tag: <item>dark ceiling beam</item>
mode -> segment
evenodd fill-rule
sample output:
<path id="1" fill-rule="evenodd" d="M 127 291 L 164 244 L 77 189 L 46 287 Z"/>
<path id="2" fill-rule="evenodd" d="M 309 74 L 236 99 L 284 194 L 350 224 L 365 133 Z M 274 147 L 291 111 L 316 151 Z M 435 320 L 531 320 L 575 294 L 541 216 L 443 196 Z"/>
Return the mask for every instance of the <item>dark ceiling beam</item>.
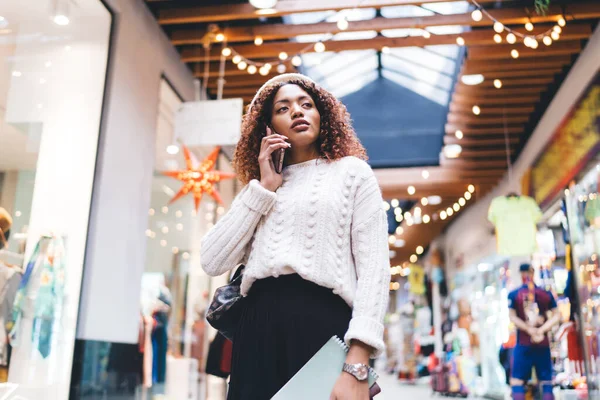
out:
<path id="1" fill-rule="evenodd" d="M 512 97 L 488 97 L 490 96 L 475 97 L 460 95 L 456 94 L 452 96 L 452 102 L 459 104 L 474 104 L 474 100 L 477 104 L 482 105 L 507 106 L 510 107 L 535 103 L 540 99 L 540 95 L 534 96 Z M 497 94 L 501 94 L 500 90 Z"/>
<path id="2" fill-rule="evenodd" d="M 551 56 L 549 57 L 535 57 L 520 59 L 514 59 L 510 58 L 505 60 L 468 60 L 464 65 L 461 70 L 463 74 L 498 72 L 503 72 L 511 70 L 517 70 L 536 69 L 541 67 L 548 68 L 558 68 L 570 64 L 573 58 L 569 56 Z"/>
<path id="3" fill-rule="evenodd" d="M 524 78 L 502 78 L 492 75 L 487 75 L 486 80 L 477 86 L 488 89 L 492 88 L 496 89 L 494 85 L 494 79 L 500 79 L 502 84 L 500 88 L 513 87 L 525 87 L 542 86 L 546 86 L 554 81 L 555 77 L 553 76 L 530 77 Z M 494 92 L 497 94 L 502 94 L 501 89 Z"/>
<path id="4" fill-rule="evenodd" d="M 472 19 L 470 12 L 461 14 L 439 15 L 416 17 L 390 18 L 379 17 L 362 21 L 352 21 L 344 32 L 369 31 L 373 30 L 378 31 L 396 29 L 424 29 L 428 27 L 460 25 L 481 27 L 492 26 L 494 22 L 486 17 L 477 22 Z M 221 30 L 229 43 L 250 42 L 259 36 L 264 40 L 280 40 L 293 38 L 297 36 L 336 33 L 340 32 L 335 22 L 322 22 L 311 24 L 264 24 L 241 27 L 228 27 Z M 524 8 L 493 10 L 494 17 L 506 25 L 517 24 L 526 24 L 531 13 Z M 186 45 L 203 44 L 205 30 L 193 29 L 174 30 L 171 35 L 171 40 L 174 45 Z M 566 13 L 570 19 L 587 19 L 600 17 L 600 3 L 595 4 L 574 4 L 566 7 Z M 531 22 L 535 24 L 556 21 L 563 15 L 563 9 L 556 5 L 552 5 L 545 15 L 531 15 Z"/>
<path id="5" fill-rule="evenodd" d="M 547 86 L 538 86 L 518 88 L 505 88 L 498 90 L 494 88 L 486 87 L 469 86 L 461 83 L 458 83 L 455 88 L 455 93 L 462 96 L 476 98 L 487 96 L 503 96 L 507 97 L 520 96 L 527 96 L 534 95 L 539 96 L 541 92 L 547 91 Z"/>
<path id="6" fill-rule="evenodd" d="M 440 2 L 438 0 L 369 0 L 357 2 L 356 0 L 287 0 L 278 2 L 274 9 L 264 11 L 258 10 L 248 3 L 207 6 L 184 7 L 159 10 L 158 17 L 158 22 L 163 25 L 194 23 L 219 22 L 226 21 L 256 19 L 263 17 L 279 17 L 291 14 L 334 10 L 332 11 L 357 8 L 378 8 L 392 6 L 417 5 Z M 497 3 L 499 0 L 480 0 L 481 3 Z"/>
<path id="7" fill-rule="evenodd" d="M 454 135 L 454 134 L 458 129 L 462 130 L 465 135 L 487 135 L 502 134 L 504 131 L 504 126 L 496 127 L 478 128 L 466 127 L 459 124 L 445 124 L 445 133 Z M 515 126 L 508 126 L 506 129 L 508 134 L 520 134 L 524 132 L 524 128 L 520 125 Z"/>
<path id="8" fill-rule="evenodd" d="M 485 137 L 481 138 L 465 138 L 461 140 L 454 137 L 444 136 L 444 144 L 458 144 L 462 146 L 468 146 L 472 148 L 484 147 L 503 146 L 505 145 L 505 141 L 504 137 L 500 136 L 492 138 Z M 518 137 L 508 137 L 509 144 L 518 144 L 520 140 Z"/>
<path id="9" fill-rule="evenodd" d="M 379 50 L 385 47 L 393 48 L 408 47 L 421 47 L 435 45 L 445 45 L 456 44 L 457 37 L 462 37 L 465 41 L 467 46 L 475 46 L 469 49 L 468 54 L 475 49 L 479 49 L 478 57 L 481 51 L 496 54 L 504 54 L 505 58 L 510 57 L 510 49 L 506 51 L 506 45 L 496 44 L 493 40 L 494 30 L 477 30 L 459 34 L 433 35 L 429 39 L 422 37 L 411 37 L 391 38 L 379 36 L 374 39 L 326 41 L 326 51 L 335 52 L 350 50 L 363 50 L 372 49 Z M 277 58 L 282 51 L 290 55 L 305 52 L 314 52 L 313 43 L 285 42 L 267 43 L 260 46 L 252 44 L 233 46 L 234 50 L 243 56 L 250 59 L 259 58 Z M 514 44 L 511 48 L 521 48 L 533 51 L 532 55 L 542 55 L 550 49 L 563 49 L 565 45 L 576 48 L 578 43 L 573 41 L 588 38 L 591 34 L 591 27 L 587 25 L 567 25 L 564 29 L 559 42 L 549 47 L 542 45 L 536 50 L 527 48 L 523 45 Z M 204 48 L 200 46 L 185 48 L 181 51 L 182 62 L 201 62 L 206 59 Z M 219 46 L 212 49 L 208 61 L 215 61 L 221 59 L 221 48 Z M 480 49 L 476 46 L 485 46 Z"/>
<path id="10" fill-rule="evenodd" d="M 515 48 L 519 53 L 519 58 L 539 57 L 548 56 L 560 56 L 577 54 L 582 50 L 580 40 L 566 41 L 560 40 L 547 47 L 542 44 L 536 49 L 527 48 L 523 43 L 516 43 L 512 45 L 508 44 L 498 44 L 494 46 L 479 47 L 475 46 L 469 49 L 467 53 L 468 60 L 491 60 L 500 59 L 511 60 L 511 51 Z"/>
<path id="11" fill-rule="evenodd" d="M 534 105 L 529 106 L 506 108 L 490 106 L 487 107 L 482 105 L 479 105 L 482 111 L 482 115 L 514 115 L 529 114 L 534 111 Z M 450 103 L 450 112 L 455 113 L 461 113 L 473 115 L 472 112 L 472 105 L 479 104 L 474 102 L 470 105 Z"/>
<path id="12" fill-rule="evenodd" d="M 520 115 L 509 115 L 505 117 L 494 115 L 486 115 L 483 109 L 481 115 L 465 114 L 460 114 L 452 112 L 449 113 L 447 121 L 454 124 L 459 123 L 469 125 L 500 125 L 505 123 L 510 124 L 526 123 L 529 119 L 529 115 L 522 116 Z"/>

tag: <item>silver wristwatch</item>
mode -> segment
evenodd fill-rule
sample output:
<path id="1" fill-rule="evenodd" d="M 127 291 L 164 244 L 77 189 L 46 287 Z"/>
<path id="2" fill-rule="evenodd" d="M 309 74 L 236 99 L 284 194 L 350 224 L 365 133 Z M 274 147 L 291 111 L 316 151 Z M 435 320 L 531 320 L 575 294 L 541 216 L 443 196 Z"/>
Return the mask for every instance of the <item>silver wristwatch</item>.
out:
<path id="1" fill-rule="evenodd" d="M 348 373 L 352 375 L 359 381 L 363 381 L 367 380 L 369 373 L 369 366 L 361 363 L 353 364 L 349 364 L 343 363 L 343 371 Z"/>

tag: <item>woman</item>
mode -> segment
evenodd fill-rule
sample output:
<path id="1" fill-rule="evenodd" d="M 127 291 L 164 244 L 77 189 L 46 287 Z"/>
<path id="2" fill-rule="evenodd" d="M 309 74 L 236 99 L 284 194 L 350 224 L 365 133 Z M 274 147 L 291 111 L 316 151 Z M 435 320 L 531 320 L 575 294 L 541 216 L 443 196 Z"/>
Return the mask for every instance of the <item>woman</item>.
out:
<path id="1" fill-rule="evenodd" d="M 347 110 L 336 98 L 301 74 L 284 74 L 270 80 L 257 92 L 243 120 L 242 135 L 234 156 L 233 165 L 241 181 L 247 184 L 234 201 L 229 211 L 202 240 L 203 269 L 210 275 L 221 275 L 242 262 L 246 265 L 241 288 L 244 299 L 244 311 L 234 336 L 232 368 L 228 399 L 269 399 L 334 335 L 344 338 L 350 349 L 346 360 L 348 372 L 341 372 L 331 395 L 331 399 L 356 400 L 368 399 L 368 384 L 356 378 L 356 370 L 383 351 L 383 318 L 387 308 L 390 276 L 386 215 L 382 208 L 382 197 L 374 174 L 365 161 L 365 151 L 354 133 Z M 285 148 L 284 168 L 281 175 L 275 172 L 271 153 Z"/>

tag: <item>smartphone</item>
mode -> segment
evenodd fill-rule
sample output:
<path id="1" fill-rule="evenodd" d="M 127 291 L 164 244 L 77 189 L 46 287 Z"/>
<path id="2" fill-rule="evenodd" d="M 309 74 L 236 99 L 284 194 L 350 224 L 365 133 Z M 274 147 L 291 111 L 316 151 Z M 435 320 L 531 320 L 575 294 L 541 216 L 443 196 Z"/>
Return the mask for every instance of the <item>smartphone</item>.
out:
<path id="1" fill-rule="evenodd" d="M 278 149 L 272 153 L 272 158 L 274 166 L 275 172 L 279 174 L 283 173 L 282 172 L 283 164 L 285 153 L 285 149 Z M 270 131 L 271 129 L 272 134 L 276 134 L 277 132 L 270 126 L 269 125 Z"/>

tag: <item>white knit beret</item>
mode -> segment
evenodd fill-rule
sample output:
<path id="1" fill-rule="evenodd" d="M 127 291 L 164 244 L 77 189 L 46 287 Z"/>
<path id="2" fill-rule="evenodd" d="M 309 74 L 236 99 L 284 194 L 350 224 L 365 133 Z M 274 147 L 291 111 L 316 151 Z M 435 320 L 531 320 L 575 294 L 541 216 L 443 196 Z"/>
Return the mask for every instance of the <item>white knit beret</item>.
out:
<path id="1" fill-rule="evenodd" d="M 304 75 L 297 73 L 288 73 L 286 74 L 281 74 L 274 77 L 269 80 L 261 86 L 252 100 L 249 106 L 248 110 L 250 110 L 261 93 L 264 90 L 268 87 L 276 83 L 283 82 L 288 82 L 294 80 L 298 80 L 303 81 L 308 84 L 316 84 L 312 79 Z"/>

